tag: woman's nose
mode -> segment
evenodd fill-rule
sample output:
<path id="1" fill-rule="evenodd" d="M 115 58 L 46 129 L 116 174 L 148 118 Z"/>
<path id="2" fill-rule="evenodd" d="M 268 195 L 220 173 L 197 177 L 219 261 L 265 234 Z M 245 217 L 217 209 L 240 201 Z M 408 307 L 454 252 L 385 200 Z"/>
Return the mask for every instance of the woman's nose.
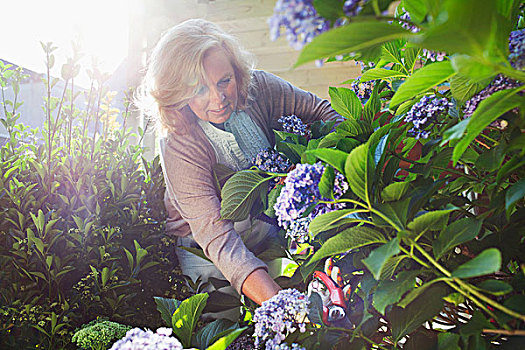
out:
<path id="1" fill-rule="evenodd" d="M 221 103 L 225 100 L 225 96 L 224 92 L 217 88 L 213 89 L 211 89 L 210 97 L 212 101 L 212 102 Z"/>

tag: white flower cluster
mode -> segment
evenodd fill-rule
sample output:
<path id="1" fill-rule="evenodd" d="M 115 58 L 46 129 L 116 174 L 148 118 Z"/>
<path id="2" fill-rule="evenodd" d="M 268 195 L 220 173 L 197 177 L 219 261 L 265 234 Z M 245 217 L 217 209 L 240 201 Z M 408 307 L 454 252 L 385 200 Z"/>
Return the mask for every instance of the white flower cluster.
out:
<path id="1" fill-rule="evenodd" d="M 262 303 L 260 307 L 256 309 L 253 319 L 255 325 L 254 336 L 256 337 L 255 344 L 257 347 L 264 343 L 266 350 L 271 350 L 290 349 L 287 345 L 284 348 L 282 344 L 287 335 L 296 331 L 305 332 L 306 328 L 305 320 L 309 310 L 308 305 L 309 301 L 306 295 L 294 289 L 281 290 L 277 295 Z M 292 344 L 291 349 L 297 350 L 302 349 L 296 344 Z"/>
<path id="2" fill-rule="evenodd" d="M 172 328 L 167 328 L 161 327 L 154 333 L 150 330 L 145 331 L 139 328 L 134 328 L 128 331 L 125 337 L 114 343 L 110 350 L 156 350 L 160 349 L 167 350 L 182 350 L 183 346 L 177 338 L 171 336 L 172 332 Z"/>

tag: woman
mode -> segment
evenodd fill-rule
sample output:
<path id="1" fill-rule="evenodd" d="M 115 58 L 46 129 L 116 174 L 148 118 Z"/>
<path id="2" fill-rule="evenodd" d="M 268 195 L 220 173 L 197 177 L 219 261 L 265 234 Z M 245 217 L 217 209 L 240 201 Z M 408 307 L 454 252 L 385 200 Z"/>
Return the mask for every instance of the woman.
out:
<path id="1" fill-rule="evenodd" d="M 168 212 L 167 233 L 179 236 L 178 245 L 189 247 L 201 247 L 213 265 L 179 248 L 177 252 L 183 273 L 195 279 L 200 275 L 203 282 L 210 277 L 225 277 L 236 291 L 245 295 L 259 304 L 277 294 L 280 288 L 270 276 L 266 264 L 260 260 L 246 247 L 240 236 L 247 232 L 254 233 L 257 242 L 276 229 L 258 220 L 250 219 L 236 224 L 220 218 L 220 200 L 212 170 L 216 163 L 224 164 L 234 170 L 246 169 L 258 151 L 266 147 L 273 147 L 275 142 L 272 129 L 279 129 L 278 120 L 282 115 L 299 115 L 306 124 L 320 119 L 329 120 L 339 117 L 326 101 L 306 92 L 271 74 L 253 69 L 251 56 L 241 49 L 237 41 L 214 24 L 203 19 L 193 19 L 177 25 L 164 34 L 151 55 L 143 86 L 143 94 L 154 99 L 151 111 L 166 134 L 161 141 L 161 155 L 167 190 L 165 199 Z"/>

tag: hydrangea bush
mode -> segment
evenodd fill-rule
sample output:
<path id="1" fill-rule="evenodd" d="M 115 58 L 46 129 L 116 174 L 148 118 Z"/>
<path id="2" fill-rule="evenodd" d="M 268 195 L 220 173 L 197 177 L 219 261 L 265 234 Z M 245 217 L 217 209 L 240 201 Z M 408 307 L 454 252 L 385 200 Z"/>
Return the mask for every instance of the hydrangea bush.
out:
<path id="1" fill-rule="evenodd" d="M 294 289 L 286 289 L 280 291 L 277 295 L 266 301 L 258 308 L 257 308 L 253 317 L 253 321 L 255 324 L 254 336 L 256 337 L 255 346 L 264 345 L 265 350 L 290 349 L 287 345 L 282 344 L 288 335 L 297 331 L 304 333 L 306 330 L 306 321 L 309 310 L 308 307 L 308 300 L 307 296 Z M 291 349 L 299 349 L 298 345 L 293 343 Z"/>
<path id="2" fill-rule="evenodd" d="M 337 125 L 307 125 L 308 133 L 295 129 L 275 131 L 276 151 L 292 163 L 285 174 L 253 169 L 235 173 L 222 189 L 224 217 L 240 221 L 239 213 L 262 212 L 276 220 L 282 229 L 280 233 L 290 247 L 287 257 L 294 259 L 293 274 L 279 280 L 282 285 L 302 291 L 323 260 L 335 261 L 341 274 L 336 283 L 349 284 L 346 313 L 348 320 L 342 328 L 327 324 L 319 317 L 324 309 L 310 296 L 307 332 L 281 332 L 281 322 L 264 315 L 269 306 L 262 306 L 254 319 L 257 337 L 269 348 L 292 347 L 319 348 L 414 349 L 424 345 L 435 348 L 519 348 L 525 329 L 524 247 L 525 241 L 525 173 L 523 131 L 525 123 L 524 6 L 518 1 L 346 1 L 328 0 L 324 1 L 278 1 L 269 27 L 275 38 L 282 29 L 294 46 L 302 48 L 296 65 L 319 60 L 358 59 L 364 71 L 352 88 L 330 87 L 331 106 L 346 120 Z M 242 179 L 248 179 L 256 186 L 278 178 L 271 191 L 257 191 Z M 282 301 L 279 296 L 270 306 L 277 309 Z M 227 210 L 235 202 L 236 213 Z"/>
<path id="3" fill-rule="evenodd" d="M 144 330 L 137 328 L 130 329 L 123 338 L 114 343 L 110 350 L 157 350 L 161 349 L 166 350 L 181 350 L 183 349 L 182 345 L 178 339 L 171 336 L 172 332 L 171 328 L 160 327 L 156 332 L 149 330 Z"/>

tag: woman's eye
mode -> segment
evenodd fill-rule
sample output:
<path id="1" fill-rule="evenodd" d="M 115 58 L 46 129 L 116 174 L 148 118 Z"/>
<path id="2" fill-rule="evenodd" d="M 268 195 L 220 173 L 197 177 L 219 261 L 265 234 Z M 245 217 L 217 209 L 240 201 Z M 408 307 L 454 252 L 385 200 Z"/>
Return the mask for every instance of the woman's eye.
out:
<path id="1" fill-rule="evenodd" d="M 225 87 L 226 86 L 231 82 L 231 78 L 227 78 L 225 79 L 224 79 L 219 82 L 219 86 L 221 87 Z"/>

